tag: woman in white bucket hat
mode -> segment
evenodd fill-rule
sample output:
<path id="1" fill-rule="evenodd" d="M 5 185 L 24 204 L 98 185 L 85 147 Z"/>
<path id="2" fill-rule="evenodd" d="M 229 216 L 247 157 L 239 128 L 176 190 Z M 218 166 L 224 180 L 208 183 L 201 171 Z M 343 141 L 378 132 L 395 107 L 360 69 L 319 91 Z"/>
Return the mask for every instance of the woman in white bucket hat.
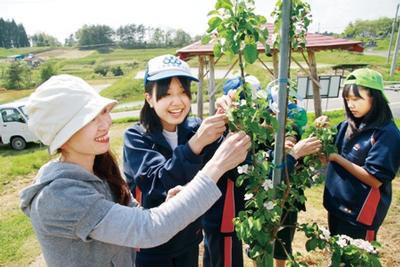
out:
<path id="1" fill-rule="evenodd" d="M 49 145 L 49 151 L 52 155 L 58 151 L 61 157 L 49 162 L 40 169 L 34 183 L 23 190 L 20 195 L 22 211 L 30 218 L 45 259 L 48 266 L 134 266 L 135 256 L 132 247 L 153 247 L 165 242 L 207 210 L 220 196 L 216 183 L 224 172 L 235 167 L 245 159 L 250 139 L 243 133 L 232 134 L 220 147 L 212 158 L 196 176 L 196 177 L 183 188 L 174 188 L 169 193 L 174 197 L 157 208 L 146 210 L 140 209 L 131 197 L 128 187 L 121 176 L 117 163 L 109 150 L 109 131 L 111 124 L 110 112 L 116 101 L 99 96 L 92 87 L 80 78 L 68 75 L 59 75 L 51 78 L 40 86 L 30 97 L 27 107 L 29 118 L 29 127 L 45 145 Z"/>

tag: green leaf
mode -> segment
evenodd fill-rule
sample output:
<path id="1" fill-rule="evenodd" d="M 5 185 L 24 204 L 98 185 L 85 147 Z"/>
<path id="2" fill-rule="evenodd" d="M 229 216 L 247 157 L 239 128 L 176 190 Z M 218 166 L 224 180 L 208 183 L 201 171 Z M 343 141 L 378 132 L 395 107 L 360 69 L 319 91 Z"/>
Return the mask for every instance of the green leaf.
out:
<path id="1" fill-rule="evenodd" d="M 221 48 L 222 48 L 220 44 L 218 43 L 216 44 L 215 44 L 213 48 L 213 52 L 215 57 L 220 57 L 222 53 Z"/>
<path id="2" fill-rule="evenodd" d="M 263 265 L 261 266 L 274 266 L 273 260 L 274 262 L 272 254 L 266 253 L 264 255 L 263 261 Z"/>
<path id="3" fill-rule="evenodd" d="M 313 239 L 315 238 L 308 240 L 305 245 L 306 249 L 308 252 L 316 249 L 314 248 L 317 248 L 318 244 L 318 243 L 317 239 Z"/>
<path id="4" fill-rule="evenodd" d="M 340 267 L 341 260 L 341 256 L 340 252 L 334 251 L 331 259 L 331 266 L 334 267 Z"/>
<path id="5" fill-rule="evenodd" d="M 219 12 L 217 10 L 213 10 L 211 11 L 206 15 L 208 16 L 215 15 L 219 15 Z"/>
<path id="6" fill-rule="evenodd" d="M 213 30 L 219 26 L 222 22 L 222 19 L 220 17 L 216 16 L 209 19 L 208 23 L 209 27 L 208 31 Z"/>
<path id="7" fill-rule="evenodd" d="M 204 44 L 208 44 L 210 42 L 211 38 L 211 36 L 207 34 L 208 35 L 204 35 L 201 40 L 201 43 Z"/>
<path id="8" fill-rule="evenodd" d="M 232 8 L 233 6 L 231 2 L 232 1 L 226 0 L 218 0 L 215 6 L 216 9 L 221 9 L 221 8 L 229 10 L 227 11 L 231 10 L 232 12 Z"/>
<path id="9" fill-rule="evenodd" d="M 257 59 L 258 55 L 257 46 L 254 44 L 247 44 L 244 48 L 243 50 L 245 61 L 250 64 L 254 63 Z"/>

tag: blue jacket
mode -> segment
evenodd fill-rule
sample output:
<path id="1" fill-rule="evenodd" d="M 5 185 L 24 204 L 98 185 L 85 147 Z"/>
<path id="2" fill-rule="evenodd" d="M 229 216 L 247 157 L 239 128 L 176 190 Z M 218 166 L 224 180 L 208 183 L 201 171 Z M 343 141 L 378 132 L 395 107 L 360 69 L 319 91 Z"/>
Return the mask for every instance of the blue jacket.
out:
<path id="1" fill-rule="evenodd" d="M 400 132 L 392 121 L 382 127 L 367 127 L 356 133 L 349 139 L 345 137 L 348 122 L 342 122 L 338 127 L 338 131 L 335 143 L 338 149 L 338 153 L 352 162 L 362 167 L 369 173 L 379 180 L 382 184 L 379 188 L 375 189 L 363 183 L 344 169 L 338 164 L 334 162 L 329 163 L 324 193 L 324 205 L 327 210 L 335 215 L 344 219 L 355 225 L 359 225 L 371 230 L 378 230 L 386 215 L 391 202 L 392 194 L 392 189 L 391 182 L 399 168 L 400 162 Z"/>
<path id="2" fill-rule="evenodd" d="M 166 195 L 168 190 L 178 185 L 184 185 L 190 181 L 205 164 L 212 154 L 208 154 L 204 152 L 200 155 L 194 154 L 188 144 L 189 139 L 195 134 L 201 123 L 200 119 L 188 118 L 183 123 L 178 126 L 178 146 L 173 151 L 161 132 L 149 133 L 139 124 L 132 126 L 125 132 L 123 152 L 123 170 L 133 194 L 136 186 L 139 187 L 142 193 L 141 203 L 144 208 L 150 208 L 158 206 L 165 201 Z M 166 243 L 160 246 L 149 249 L 141 249 L 137 257 L 160 257 L 177 255 L 189 248 L 200 243 L 202 239 L 202 235 L 200 218 L 183 230 Z M 208 148 L 203 151 L 209 151 Z"/>
<path id="3" fill-rule="evenodd" d="M 217 184 L 218 188 L 221 190 L 222 195 L 220 199 L 203 215 L 203 225 L 205 229 L 209 232 L 218 233 L 222 232 L 226 236 L 234 233 L 234 229 L 230 228 L 229 225 L 233 220 L 223 220 L 223 215 L 226 208 L 227 189 L 228 183 L 228 179 L 235 183 L 237 178 L 239 175 L 237 172 L 236 168 L 231 170 L 224 174 Z M 233 217 L 237 217 L 240 211 L 244 210 L 245 203 L 244 196 L 246 191 L 247 181 L 246 181 L 239 187 L 234 184 L 233 193 L 233 210 Z M 287 165 L 289 173 L 293 172 L 293 170 L 296 164 L 296 160 L 290 155 L 287 155 L 285 164 Z M 241 165 L 246 164 L 251 165 L 252 161 L 249 155 Z M 273 150 L 268 151 L 270 160 L 273 161 Z M 305 209 L 304 204 L 298 203 L 299 209 Z M 271 177 L 266 178 L 271 180 Z M 263 147 L 262 149 L 268 149 Z M 230 231 L 226 229 L 232 229 Z"/>

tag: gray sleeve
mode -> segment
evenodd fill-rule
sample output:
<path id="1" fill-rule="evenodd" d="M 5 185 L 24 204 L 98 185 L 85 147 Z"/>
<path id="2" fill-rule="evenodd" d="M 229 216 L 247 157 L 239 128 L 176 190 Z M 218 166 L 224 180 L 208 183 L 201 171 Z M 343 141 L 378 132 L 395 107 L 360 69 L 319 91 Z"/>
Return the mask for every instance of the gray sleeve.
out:
<path id="1" fill-rule="evenodd" d="M 192 181 L 187 184 L 183 190 L 170 200 L 155 208 L 145 210 L 138 208 L 131 208 L 117 204 L 112 207 L 105 216 L 90 234 L 91 238 L 104 242 L 115 244 L 123 246 L 145 248 L 157 246 L 166 242 L 189 224 L 208 210 L 221 195 L 221 193 L 215 183 L 207 176 L 203 173 L 199 172 Z"/>
<path id="2" fill-rule="evenodd" d="M 40 222 L 40 229 L 49 235 L 68 238 L 74 238 L 78 237 L 87 242 L 89 234 L 93 229 L 104 217 L 115 204 L 114 202 L 105 199 L 104 195 L 95 190 L 91 184 L 84 181 L 69 179 L 57 179 L 39 193 L 31 205 L 31 217 L 33 221 Z"/>

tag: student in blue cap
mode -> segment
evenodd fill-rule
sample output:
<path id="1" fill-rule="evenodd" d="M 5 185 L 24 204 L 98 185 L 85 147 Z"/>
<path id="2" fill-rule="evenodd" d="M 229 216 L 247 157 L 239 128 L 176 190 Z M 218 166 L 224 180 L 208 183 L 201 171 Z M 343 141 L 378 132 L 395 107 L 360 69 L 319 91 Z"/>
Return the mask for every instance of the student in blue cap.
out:
<path id="1" fill-rule="evenodd" d="M 198 81 L 196 77 L 192 75 L 187 63 L 172 55 L 164 55 L 153 58 L 148 62 L 145 77 L 145 102 L 140 114 L 140 123 L 132 126 L 125 133 L 123 152 L 123 169 L 132 192 L 141 203 L 144 208 L 156 207 L 165 201 L 168 190 L 176 186 L 187 184 L 212 156 L 222 140 L 222 135 L 226 129 L 225 125 L 226 115 L 221 113 L 202 120 L 188 117 L 191 106 L 191 96 L 190 87 L 191 81 Z M 199 245 L 203 238 L 201 223 L 199 218 L 164 244 L 150 249 L 139 249 L 136 262 L 137 267 L 198 267 Z"/>
<path id="2" fill-rule="evenodd" d="M 371 241 L 376 240 L 377 233 L 388 211 L 392 196 L 392 182 L 399 168 L 400 162 L 400 133 L 393 120 L 393 116 L 384 93 L 383 79 L 380 73 L 371 69 L 365 68 L 354 71 L 347 76 L 342 94 L 347 118 L 337 126 L 338 132 L 335 141 L 338 152 L 328 156 L 329 162 L 323 202 L 328 214 L 329 229 L 332 235 L 343 234 L 355 238 Z M 318 122 L 324 122 L 327 118 L 319 118 Z"/>

